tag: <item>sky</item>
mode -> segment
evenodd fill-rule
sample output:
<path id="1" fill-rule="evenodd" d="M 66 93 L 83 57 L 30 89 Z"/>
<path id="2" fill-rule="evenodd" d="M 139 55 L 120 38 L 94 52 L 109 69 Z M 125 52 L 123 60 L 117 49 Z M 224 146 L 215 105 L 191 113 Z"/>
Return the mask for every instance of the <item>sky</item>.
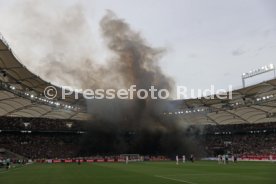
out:
<path id="1" fill-rule="evenodd" d="M 174 79 L 177 85 L 183 85 L 189 88 L 201 89 L 210 88 L 211 84 L 218 88 L 225 88 L 229 85 L 233 85 L 234 89 L 242 88 L 241 74 L 271 63 L 276 64 L 276 1 L 272 0 L 161 0 L 94 0 L 86 1 L 66 0 L 56 1 L 52 0 L 46 1 L 36 1 L 35 6 L 31 0 L 0 0 L 0 30 L 22 63 L 35 73 L 44 76 L 43 70 L 40 66 L 41 53 L 45 48 L 50 49 L 51 45 L 42 40 L 45 34 L 41 34 L 41 39 L 32 39 L 32 32 L 44 32 L 48 25 L 39 26 L 25 18 L 26 10 L 21 10 L 21 6 L 27 6 L 31 9 L 38 8 L 36 12 L 43 11 L 44 17 L 50 16 L 76 3 L 84 9 L 84 15 L 90 27 L 93 45 L 89 48 L 98 62 L 105 62 L 106 52 L 99 28 L 99 22 L 105 14 L 107 9 L 112 11 L 120 18 L 124 19 L 132 28 L 140 33 L 151 46 L 165 48 L 166 52 L 160 61 L 160 65 L 163 71 Z M 273 78 L 273 72 L 248 80 L 248 85 Z M 44 48 L 39 50 L 40 46 Z"/>

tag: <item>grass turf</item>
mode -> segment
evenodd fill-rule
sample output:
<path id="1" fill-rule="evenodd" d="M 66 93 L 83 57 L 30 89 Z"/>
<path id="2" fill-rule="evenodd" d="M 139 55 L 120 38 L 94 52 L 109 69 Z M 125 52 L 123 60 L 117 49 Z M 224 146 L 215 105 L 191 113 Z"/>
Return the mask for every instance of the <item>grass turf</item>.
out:
<path id="1" fill-rule="evenodd" d="M 8 171 L 0 170 L 0 184 L 175 184 L 179 183 L 196 184 L 212 184 L 216 183 L 229 184 L 276 184 L 276 163 L 252 162 L 240 162 L 236 164 L 223 165 L 219 165 L 215 162 L 201 161 L 199 162 L 182 164 L 177 165 L 173 162 L 157 162 L 129 163 L 128 165 L 121 163 L 84 163 L 78 166 L 76 163 L 66 164 L 34 164 L 23 167 L 14 168 Z"/>

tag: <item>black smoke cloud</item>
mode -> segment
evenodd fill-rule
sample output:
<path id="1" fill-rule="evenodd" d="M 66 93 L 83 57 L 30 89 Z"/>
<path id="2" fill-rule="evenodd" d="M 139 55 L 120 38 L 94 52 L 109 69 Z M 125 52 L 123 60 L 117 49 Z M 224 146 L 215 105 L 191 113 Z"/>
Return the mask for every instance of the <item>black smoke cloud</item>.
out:
<path id="1" fill-rule="evenodd" d="M 131 100 L 131 101 L 115 99 L 116 100 L 92 100 L 87 103 L 91 107 L 90 112 L 95 118 L 88 126 L 88 133 L 83 137 L 82 144 L 81 155 L 111 154 L 134 153 L 154 155 L 165 155 L 172 156 L 178 154 L 191 154 L 202 155 L 202 149 L 199 144 L 201 140 L 199 139 L 201 131 L 195 126 L 182 125 L 180 119 L 166 118 L 163 117 L 161 108 L 167 108 L 168 101 L 144 100 Z"/>

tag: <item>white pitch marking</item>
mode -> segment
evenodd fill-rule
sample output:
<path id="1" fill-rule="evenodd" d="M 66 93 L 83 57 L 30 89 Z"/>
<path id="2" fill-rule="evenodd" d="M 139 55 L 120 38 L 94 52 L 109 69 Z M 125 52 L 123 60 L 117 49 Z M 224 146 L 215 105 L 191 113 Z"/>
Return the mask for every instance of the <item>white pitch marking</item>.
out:
<path id="1" fill-rule="evenodd" d="M 157 175 L 154 176 L 156 177 L 169 180 L 175 181 L 183 183 L 194 184 L 198 184 L 196 183 L 187 181 L 173 178 L 166 177 Z"/>

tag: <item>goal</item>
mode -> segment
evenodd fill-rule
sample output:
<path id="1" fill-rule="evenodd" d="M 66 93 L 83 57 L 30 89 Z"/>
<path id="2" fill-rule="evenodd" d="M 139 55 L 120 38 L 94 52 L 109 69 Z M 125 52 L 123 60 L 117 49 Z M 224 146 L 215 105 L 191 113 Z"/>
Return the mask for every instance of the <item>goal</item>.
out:
<path id="1" fill-rule="evenodd" d="M 144 160 L 143 157 L 138 154 L 121 154 L 120 157 L 121 158 L 125 160 L 127 162 L 140 162 Z"/>

